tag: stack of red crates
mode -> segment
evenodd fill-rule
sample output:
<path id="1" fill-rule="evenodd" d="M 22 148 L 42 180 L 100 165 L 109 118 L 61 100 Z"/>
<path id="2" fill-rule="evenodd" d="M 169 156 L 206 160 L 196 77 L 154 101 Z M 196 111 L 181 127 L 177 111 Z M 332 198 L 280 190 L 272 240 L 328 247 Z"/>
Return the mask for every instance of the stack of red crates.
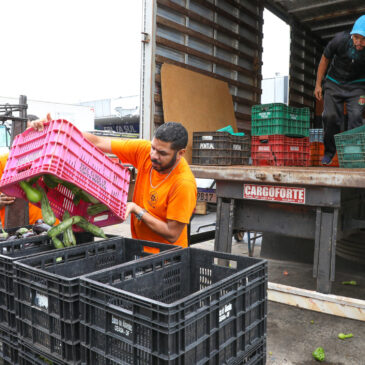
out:
<path id="1" fill-rule="evenodd" d="M 298 138 L 294 137 L 290 137 L 283 135 L 271 135 L 267 136 L 253 136 L 251 146 L 252 164 L 258 166 L 310 166 L 309 138 L 307 137 Z"/>
<path id="2" fill-rule="evenodd" d="M 258 105 L 252 107 L 252 131 L 251 152 L 252 164 L 258 166 L 310 166 L 309 122 L 310 116 L 309 108 L 294 108 L 281 103 L 266 104 Z"/>

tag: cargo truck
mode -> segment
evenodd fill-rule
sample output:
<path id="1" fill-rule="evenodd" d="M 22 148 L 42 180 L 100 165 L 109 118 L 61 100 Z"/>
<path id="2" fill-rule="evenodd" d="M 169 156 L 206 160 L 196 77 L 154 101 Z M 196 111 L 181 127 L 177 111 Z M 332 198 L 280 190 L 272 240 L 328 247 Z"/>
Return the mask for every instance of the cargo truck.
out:
<path id="1" fill-rule="evenodd" d="M 264 7 L 289 24 L 290 28 L 289 95 L 288 102 L 291 107 L 310 107 L 312 129 L 322 112 L 322 105 L 315 103 L 314 92 L 317 67 L 325 45 L 338 32 L 351 29 L 355 20 L 365 13 L 365 3 L 354 0 L 343 1 L 261 0 L 221 0 L 217 1 L 199 0 L 145 0 L 143 8 L 141 108 L 140 133 L 143 138 L 150 139 L 156 127 L 165 121 L 163 117 L 160 70 L 163 63 L 168 63 L 227 82 L 233 101 L 238 130 L 250 133 L 251 125 L 251 106 L 261 103 L 263 19 Z M 363 188 L 365 184 L 365 172 L 335 168 L 262 167 L 250 166 L 220 167 L 192 166 L 195 177 L 215 179 L 217 183 L 217 224 L 215 250 L 231 251 L 232 230 L 239 229 L 285 234 L 315 240 L 313 273 L 317 280 L 317 290 L 326 293 L 330 292 L 335 273 L 336 239 L 357 228 L 365 227 L 364 221 L 360 219 L 363 205 Z M 261 195 L 246 193 L 254 191 L 281 191 L 283 195 L 290 194 L 294 188 L 298 189 L 303 199 L 293 201 Z"/>

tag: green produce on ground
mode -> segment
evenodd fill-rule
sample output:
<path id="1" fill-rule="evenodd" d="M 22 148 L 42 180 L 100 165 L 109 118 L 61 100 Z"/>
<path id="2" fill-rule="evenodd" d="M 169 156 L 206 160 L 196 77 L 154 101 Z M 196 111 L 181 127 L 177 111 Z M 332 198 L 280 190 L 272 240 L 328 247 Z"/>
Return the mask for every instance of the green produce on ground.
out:
<path id="1" fill-rule="evenodd" d="M 353 336 L 353 334 L 351 333 L 348 334 L 340 333 L 339 332 L 338 337 L 339 339 L 344 340 L 350 338 L 354 337 Z"/>
<path id="2" fill-rule="evenodd" d="M 342 284 L 345 285 L 351 285 L 356 286 L 357 284 L 358 283 L 354 280 L 350 280 L 352 281 L 343 281 Z"/>
<path id="3" fill-rule="evenodd" d="M 319 347 L 315 349 L 312 354 L 313 358 L 316 359 L 316 360 L 321 362 L 325 360 L 325 353 L 323 348 L 321 347 Z"/>
<path id="4" fill-rule="evenodd" d="M 40 191 L 34 187 L 31 186 L 28 182 L 24 181 L 20 181 L 19 184 L 19 185 L 23 190 L 25 193 L 28 200 L 32 203 L 37 203 L 41 201 L 42 195 Z"/>

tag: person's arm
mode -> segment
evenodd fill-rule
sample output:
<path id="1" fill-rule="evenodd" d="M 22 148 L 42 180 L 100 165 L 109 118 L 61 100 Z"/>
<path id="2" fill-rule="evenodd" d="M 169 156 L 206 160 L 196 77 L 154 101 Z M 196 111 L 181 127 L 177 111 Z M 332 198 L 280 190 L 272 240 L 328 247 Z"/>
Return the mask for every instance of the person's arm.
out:
<path id="1" fill-rule="evenodd" d="M 329 64 L 330 60 L 331 59 L 329 59 L 323 55 L 322 55 L 318 68 L 317 72 L 317 76 L 314 94 L 317 100 L 320 101 L 322 98 L 323 93 L 322 92 L 322 82 Z"/>
<path id="2" fill-rule="evenodd" d="M 96 136 L 90 133 L 86 132 L 82 132 L 83 136 L 90 142 L 100 149 L 105 153 L 112 153 L 111 142 L 112 139 L 106 137 Z M 28 123 L 28 127 L 30 127 L 38 131 L 43 131 L 44 127 L 44 123 L 52 120 L 51 116 L 48 112 L 46 118 L 35 120 Z"/>
<path id="3" fill-rule="evenodd" d="M 177 241 L 186 225 L 186 223 L 179 222 L 174 220 L 167 220 L 167 222 L 161 221 L 160 219 L 156 218 L 150 214 L 146 210 L 141 219 L 149 228 L 171 243 L 175 243 Z M 136 214 L 140 214 L 143 209 L 133 202 L 127 203 L 127 205 L 125 216 L 125 220 L 130 213 Z"/>

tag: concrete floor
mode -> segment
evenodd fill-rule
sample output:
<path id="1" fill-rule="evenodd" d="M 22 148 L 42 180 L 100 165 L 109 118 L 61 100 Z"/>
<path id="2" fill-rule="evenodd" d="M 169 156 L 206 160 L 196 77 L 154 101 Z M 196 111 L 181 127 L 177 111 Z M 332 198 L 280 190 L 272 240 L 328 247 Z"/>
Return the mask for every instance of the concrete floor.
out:
<path id="1" fill-rule="evenodd" d="M 325 349 L 326 359 L 322 364 L 339 365 L 365 365 L 365 322 L 347 319 L 293 307 L 269 301 L 267 319 L 267 365 L 304 365 L 319 364 L 312 357 L 312 351 L 321 346 Z M 312 276 L 312 265 L 289 261 L 273 260 L 268 260 L 269 266 L 269 281 L 307 289 L 314 290 L 316 283 Z M 333 290 L 339 295 L 354 297 L 365 300 L 365 276 L 363 271 L 359 272 L 345 265 L 336 270 L 336 280 L 333 284 Z M 197 216 L 193 219 L 191 227 L 193 234 L 202 225 L 214 222 L 215 214 L 211 213 L 205 216 Z M 128 222 L 114 226 L 108 227 L 104 230 L 107 233 L 130 237 L 130 231 Z M 248 255 L 247 235 L 241 242 L 232 241 L 232 253 L 242 255 Z M 209 250 L 214 250 L 214 240 L 211 240 L 193 245 Z M 336 337 L 341 332 L 354 334 L 353 339 L 341 340 Z M 345 286 L 340 283 L 344 280 L 358 280 L 358 287 Z M 254 257 L 260 257 L 260 251 L 261 239 L 258 239 L 254 252 Z M 214 225 L 205 229 L 214 231 Z M 283 275 L 285 270 L 288 275 Z"/>

